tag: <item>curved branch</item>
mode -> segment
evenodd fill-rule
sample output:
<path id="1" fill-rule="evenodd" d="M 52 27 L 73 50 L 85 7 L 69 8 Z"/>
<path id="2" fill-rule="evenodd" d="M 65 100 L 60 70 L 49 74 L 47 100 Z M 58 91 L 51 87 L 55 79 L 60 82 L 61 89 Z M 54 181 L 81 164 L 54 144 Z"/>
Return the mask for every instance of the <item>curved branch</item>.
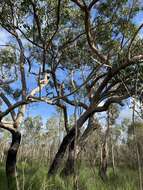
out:
<path id="1" fill-rule="evenodd" d="M 85 109 L 89 108 L 88 107 L 85 103 L 81 102 L 77 101 L 79 102 L 72 101 L 74 100 L 70 100 L 66 97 L 61 98 L 67 103 L 73 106 L 77 106 L 81 107 Z"/>
<path id="2" fill-rule="evenodd" d="M 99 0 L 91 0 L 93 1 L 89 4 L 88 9 L 91 10 L 92 8 Z"/>
<path id="3" fill-rule="evenodd" d="M 109 106 L 114 103 L 121 104 L 119 105 L 123 106 L 122 101 L 130 97 L 129 96 L 127 93 L 127 95 L 116 97 L 109 98 L 104 104 L 103 106 L 100 106 L 95 109 L 94 112 L 102 112 L 108 110 Z"/>
<path id="4" fill-rule="evenodd" d="M 19 107 L 20 106 L 28 104 L 30 102 L 27 100 L 24 100 L 17 102 L 14 104 L 10 106 L 9 107 L 6 111 L 0 113 L 0 120 L 5 116 L 7 115 L 13 110 Z M 32 102 L 34 102 L 33 100 Z"/>
<path id="5" fill-rule="evenodd" d="M 8 99 L 4 94 L 3 92 L 0 92 L 0 96 L 7 106 L 7 107 L 11 107 L 12 106 L 10 101 Z M 12 109 L 11 114 L 13 121 L 15 121 L 16 115 L 15 111 L 13 110 Z"/>
<path id="6" fill-rule="evenodd" d="M 91 33 L 90 24 L 90 14 L 88 9 L 85 9 L 85 13 L 84 11 L 85 15 L 84 19 L 85 23 L 85 29 L 88 43 L 90 47 L 93 52 L 99 59 L 103 64 L 107 64 L 107 60 L 105 56 L 100 52 L 99 51 L 96 47 L 94 41 L 93 42 Z"/>
<path id="7" fill-rule="evenodd" d="M 16 129 L 10 126 L 10 124 L 3 124 L 1 121 L 0 124 L 0 128 L 4 129 L 12 133 L 12 134 L 16 132 Z M 11 125 L 13 126 L 12 123 Z"/>
<path id="8" fill-rule="evenodd" d="M 129 61 L 131 57 L 130 56 L 130 51 L 133 43 L 140 30 L 143 28 L 143 22 L 138 28 L 134 34 L 130 42 L 128 48 L 128 52 L 127 54 Z"/>

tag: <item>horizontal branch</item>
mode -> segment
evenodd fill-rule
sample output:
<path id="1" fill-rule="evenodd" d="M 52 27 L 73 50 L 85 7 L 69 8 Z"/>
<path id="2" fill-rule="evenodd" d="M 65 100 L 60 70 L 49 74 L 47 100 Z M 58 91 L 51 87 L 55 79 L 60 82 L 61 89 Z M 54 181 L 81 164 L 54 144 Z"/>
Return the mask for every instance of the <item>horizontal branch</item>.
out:
<path id="1" fill-rule="evenodd" d="M 20 106 L 28 104 L 30 102 L 27 100 L 24 100 L 17 102 L 9 107 L 10 108 L 6 109 L 6 111 L 0 113 L 0 120 L 5 116 L 7 115 L 13 110 L 19 107 Z"/>
<path id="2" fill-rule="evenodd" d="M 122 101 L 130 97 L 129 96 L 127 93 L 127 95 L 114 97 L 110 98 L 105 102 L 103 106 L 98 106 L 100 107 L 95 108 L 94 112 L 100 112 L 107 111 L 110 105 L 114 103 L 121 104 L 119 105 L 123 106 Z"/>
<path id="3" fill-rule="evenodd" d="M 70 100 L 66 97 L 61 98 L 67 103 L 73 106 L 77 106 L 81 107 L 85 109 L 89 108 L 88 107 L 85 103 L 77 101 L 78 102 L 71 100 Z"/>

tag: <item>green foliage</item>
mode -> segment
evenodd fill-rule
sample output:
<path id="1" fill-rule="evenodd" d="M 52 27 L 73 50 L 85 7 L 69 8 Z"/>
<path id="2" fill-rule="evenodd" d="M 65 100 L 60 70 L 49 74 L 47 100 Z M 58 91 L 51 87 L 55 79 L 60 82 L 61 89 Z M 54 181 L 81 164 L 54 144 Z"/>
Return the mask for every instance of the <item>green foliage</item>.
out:
<path id="1" fill-rule="evenodd" d="M 118 173 L 119 174 L 115 175 L 109 169 L 109 177 L 107 182 L 105 183 L 98 177 L 98 173 L 96 169 L 96 177 L 95 175 L 90 168 L 83 166 L 82 165 L 78 178 L 78 186 L 80 190 L 116 190 L 114 189 L 121 190 L 136 190 L 138 189 L 137 176 L 137 172 L 129 169 L 127 168 L 122 168 L 118 169 Z M 21 165 L 18 166 L 19 170 L 18 170 L 20 177 L 19 176 L 20 184 L 20 188 L 24 187 L 25 190 L 73 190 L 74 178 L 73 176 L 68 177 L 64 179 L 58 176 L 48 178 L 47 175 L 47 171 L 45 166 L 41 166 L 38 168 L 39 166 L 35 165 L 34 164 L 32 168 L 30 164 L 26 165 L 23 171 Z M 0 180 L 0 184 L 3 189 L 4 190 L 6 190 L 5 184 L 5 179 L 4 170 L 0 168 L 0 176 L 1 176 Z"/>
<path id="2" fill-rule="evenodd" d="M 1 49 L 0 52 L 0 65 L 3 65 L 9 69 L 10 69 L 11 66 L 15 64 L 16 64 L 16 56 L 14 52 L 14 49 L 10 48 L 3 48 L 5 49 Z"/>
<path id="3" fill-rule="evenodd" d="M 33 117 L 29 117 L 25 119 L 24 123 L 24 127 L 25 126 L 27 130 L 32 130 L 34 133 L 34 131 L 37 132 L 41 129 L 43 124 L 42 121 L 42 117 L 38 115 L 38 116 Z"/>

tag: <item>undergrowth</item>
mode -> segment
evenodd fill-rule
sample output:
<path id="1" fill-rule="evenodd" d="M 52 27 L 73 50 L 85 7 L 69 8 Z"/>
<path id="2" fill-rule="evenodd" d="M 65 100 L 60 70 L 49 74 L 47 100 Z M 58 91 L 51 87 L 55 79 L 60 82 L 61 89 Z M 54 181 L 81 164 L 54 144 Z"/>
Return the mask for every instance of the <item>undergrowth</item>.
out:
<path id="1" fill-rule="evenodd" d="M 138 181 L 137 172 L 133 170 L 125 168 L 121 168 L 117 170 L 116 169 L 116 174 L 113 174 L 112 169 L 108 168 L 108 180 L 105 182 L 102 181 L 98 175 L 98 171 L 96 169 L 92 168 L 93 169 L 83 166 L 82 166 L 78 172 L 77 170 L 77 182 L 78 190 L 137 190 L 138 188 Z M 75 178 L 74 176 L 66 177 L 63 178 L 57 175 L 49 178 L 47 175 L 48 167 L 39 165 L 41 166 L 40 167 L 36 164 L 35 166 L 27 163 L 20 163 L 18 166 L 18 171 L 19 177 L 18 177 L 20 184 L 20 190 L 73 190 L 74 188 L 74 184 Z M 0 166 L 0 190 L 7 190 L 6 181 L 6 179 L 4 167 Z"/>

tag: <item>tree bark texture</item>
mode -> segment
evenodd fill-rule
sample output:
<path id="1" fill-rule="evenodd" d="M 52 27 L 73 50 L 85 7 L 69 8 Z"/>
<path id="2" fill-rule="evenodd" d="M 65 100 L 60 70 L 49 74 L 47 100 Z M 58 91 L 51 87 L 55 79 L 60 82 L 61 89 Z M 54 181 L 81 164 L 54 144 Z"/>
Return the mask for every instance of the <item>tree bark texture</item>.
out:
<path id="1" fill-rule="evenodd" d="M 74 146 L 74 139 L 69 146 L 68 153 L 68 157 L 66 161 L 65 165 L 62 171 L 61 170 L 61 175 L 64 176 L 68 176 L 74 174 L 75 159 L 75 152 L 74 148 L 75 144 Z"/>
<path id="2" fill-rule="evenodd" d="M 15 133 L 13 130 L 12 135 L 12 142 L 8 151 L 6 162 L 6 173 L 8 185 L 8 189 L 11 190 L 19 190 L 19 186 L 18 184 L 16 168 L 17 154 L 20 144 L 21 138 L 21 133 L 17 131 Z"/>
<path id="3" fill-rule="evenodd" d="M 101 151 L 101 157 L 99 171 L 99 175 L 103 181 L 106 181 L 107 179 L 107 142 L 106 142 L 102 144 Z"/>
<path id="4" fill-rule="evenodd" d="M 64 138 L 59 148 L 57 153 L 56 154 L 54 159 L 49 169 L 48 174 L 49 176 L 52 175 L 56 174 L 58 170 L 61 165 L 61 163 L 63 159 L 64 155 L 68 145 L 72 142 L 75 135 L 75 128 L 71 128 L 73 129 L 71 130 L 70 131 Z"/>

